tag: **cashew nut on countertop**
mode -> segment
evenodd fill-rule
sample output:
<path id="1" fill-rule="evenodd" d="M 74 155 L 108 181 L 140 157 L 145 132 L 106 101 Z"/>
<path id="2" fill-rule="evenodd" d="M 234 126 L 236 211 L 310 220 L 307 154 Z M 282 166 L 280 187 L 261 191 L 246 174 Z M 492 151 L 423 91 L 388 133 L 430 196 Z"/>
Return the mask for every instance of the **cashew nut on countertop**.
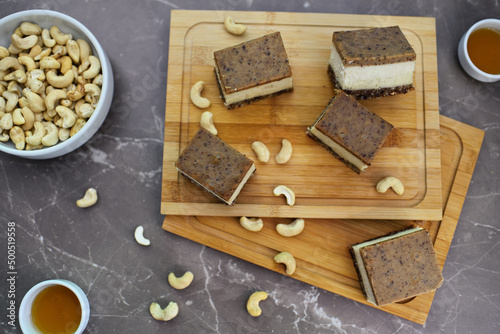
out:
<path id="1" fill-rule="evenodd" d="M 184 275 L 180 277 L 176 277 L 174 273 L 170 273 L 168 276 L 168 281 L 170 285 L 174 288 L 179 290 L 187 288 L 192 282 L 194 278 L 193 272 L 187 271 Z"/>
<path id="2" fill-rule="evenodd" d="M 226 30 L 227 31 L 232 34 L 237 35 L 241 35 L 245 33 L 247 29 L 248 28 L 244 25 L 235 23 L 234 19 L 230 16 L 226 16 L 224 22 L 224 26 Z"/>
<path id="3" fill-rule="evenodd" d="M 291 206 L 293 206 L 295 203 L 295 194 L 291 189 L 286 186 L 282 185 L 280 185 L 276 187 L 273 192 L 275 196 L 277 196 L 284 195 L 286 198 L 287 204 Z"/>
<path id="4" fill-rule="evenodd" d="M 93 188 L 88 188 L 83 198 L 80 199 L 76 201 L 77 206 L 81 208 L 86 208 L 92 206 L 97 203 L 98 198 L 97 191 Z"/>
<path id="5" fill-rule="evenodd" d="M 256 155 L 258 160 L 262 162 L 267 163 L 269 160 L 270 156 L 270 152 L 266 145 L 260 141 L 256 141 L 252 143 L 251 147 L 254 152 Z"/>
<path id="6" fill-rule="evenodd" d="M 257 317 L 261 315 L 262 311 L 259 305 L 260 301 L 267 299 L 268 295 L 266 292 L 262 291 L 257 291 L 252 294 L 249 298 L 247 302 L 247 310 L 250 315 L 254 317 Z"/>
<path id="7" fill-rule="evenodd" d="M 404 186 L 403 184 L 398 178 L 390 176 L 385 178 L 378 182 L 377 186 L 376 187 L 377 192 L 381 193 L 385 193 L 389 188 L 393 189 L 395 193 L 401 196 L 404 192 Z"/>
<path id="8" fill-rule="evenodd" d="M 287 275 L 291 275 L 295 272 L 296 266 L 296 261 L 292 254 L 291 254 L 287 252 L 281 252 L 274 257 L 275 262 L 285 264 L 286 268 L 286 273 Z"/>
<path id="9" fill-rule="evenodd" d="M 143 232 L 144 234 L 144 230 L 143 226 L 137 226 L 134 233 L 135 240 L 141 245 L 145 246 L 149 246 L 150 244 L 150 240 L 144 237 Z"/>
<path id="10" fill-rule="evenodd" d="M 303 231 L 305 226 L 305 222 L 304 219 L 298 218 L 299 219 L 295 219 L 292 223 L 288 224 L 283 224 L 281 223 L 276 226 L 276 229 L 279 234 L 286 237 L 290 237 L 295 236 L 299 234 Z"/>
<path id="11" fill-rule="evenodd" d="M 253 218 L 241 217 L 240 220 L 240 225 L 247 230 L 254 232 L 256 232 L 260 231 L 263 227 L 263 220 L 259 218 Z"/>
<path id="12" fill-rule="evenodd" d="M 211 112 L 207 111 L 205 111 L 201 116 L 200 122 L 200 126 L 204 128 L 213 134 L 217 136 L 218 132 L 214 124 L 213 119 L 213 115 Z"/>
<path id="13" fill-rule="evenodd" d="M 286 139 L 282 139 L 282 147 L 280 151 L 275 158 L 275 161 L 279 164 L 284 164 L 289 161 L 292 155 L 292 145 L 290 141 Z"/>
<path id="14" fill-rule="evenodd" d="M 150 306 L 150 313 L 154 319 L 161 321 L 168 321 L 174 318 L 178 314 L 179 310 L 177 303 L 173 302 L 170 302 L 165 309 L 162 309 L 160 305 L 157 303 L 153 302 Z"/>
<path id="15" fill-rule="evenodd" d="M 210 101 L 210 100 L 201 96 L 201 92 L 205 86 L 205 82 L 203 81 L 197 81 L 192 87 L 190 93 L 190 97 L 193 104 L 199 108 L 204 109 L 210 107 L 211 102 Z"/>

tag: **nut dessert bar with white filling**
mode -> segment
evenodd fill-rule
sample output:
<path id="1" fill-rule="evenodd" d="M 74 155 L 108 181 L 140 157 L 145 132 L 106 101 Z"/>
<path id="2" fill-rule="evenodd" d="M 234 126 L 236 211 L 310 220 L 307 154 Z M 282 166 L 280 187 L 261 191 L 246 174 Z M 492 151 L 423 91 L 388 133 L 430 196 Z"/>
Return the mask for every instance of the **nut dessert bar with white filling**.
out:
<path id="1" fill-rule="evenodd" d="M 360 282 L 368 301 L 378 306 L 382 306 L 397 302 L 403 302 L 422 294 L 436 290 L 443 283 L 443 277 L 437 261 L 431 238 L 427 230 L 421 227 L 414 227 L 408 229 L 357 244 L 350 247 L 350 251 L 357 271 Z"/>
<path id="2" fill-rule="evenodd" d="M 331 80 L 337 89 L 340 89 L 360 100 L 407 93 L 414 90 L 413 81 L 415 66 L 416 54 L 398 25 L 390 27 L 333 32 L 332 40 L 333 45 L 328 67 L 328 72 Z"/>
<path id="3" fill-rule="evenodd" d="M 238 195 L 247 181 L 252 176 L 256 169 L 253 161 L 205 129 L 200 128 L 183 151 L 174 165 L 180 173 L 187 177 L 189 180 L 201 187 L 228 205 L 233 205 Z"/>
<path id="4" fill-rule="evenodd" d="M 326 108 L 313 125 L 307 129 L 307 134 L 357 173 L 363 171 L 370 166 L 373 160 L 393 129 L 393 125 L 369 110 L 358 102 L 351 96 L 346 95 L 343 91 L 336 91 L 337 95 L 334 96 Z"/>
<path id="5" fill-rule="evenodd" d="M 220 92 L 225 105 L 229 110 L 255 101 L 293 90 L 292 72 L 280 32 L 275 32 L 246 42 L 214 52 L 215 72 Z"/>

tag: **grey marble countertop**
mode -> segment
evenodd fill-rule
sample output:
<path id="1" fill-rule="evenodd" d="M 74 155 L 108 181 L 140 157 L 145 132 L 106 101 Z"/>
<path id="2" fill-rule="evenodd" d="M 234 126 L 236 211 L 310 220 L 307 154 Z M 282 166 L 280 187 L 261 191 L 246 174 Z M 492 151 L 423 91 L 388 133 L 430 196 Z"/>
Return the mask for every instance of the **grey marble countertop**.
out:
<path id="1" fill-rule="evenodd" d="M 460 67 L 456 52 L 460 36 L 477 20 L 492 17 L 500 18 L 499 1 L 463 0 L 421 0 L 408 2 L 399 0 L 328 1 L 324 0 L 283 1 L 271 0 L 150 0 L 140 1 L 0 0 L 0 17 L 22 10 L 39 8 L 59 11 L 74 17 L 89 27 L 104 46 L 114 68 L 115 90 L 108 125 L 83 147 L 63 157 L 44 161 L 33 161 L 0 154 L 0 314 L 0 333 L 17 333 L 21 331 L 9 325 L 6 310 L 10 298 L 7 286 L 7 223 L 15 221 L 17 278 L 14 300 L 18 306 L 27 290 L 39 281 L 55 278 L 69 279 L 81 286 L 90 299 L 92 311 L 86 333 L 429 333 L 500 333 L 500 83 L 484 84 L 471 79 Z M 164 218 L 160 213 L 161 176 L 170 15 L 173 9 L 245 10 L 428 16 L 436 18 L 439 82 L 439 106 L 442 114 L 484 130 L 485 138 L 444 269 L 444 284 L 437 292 L 426 323 L 422 326 L 268 270 L 164 231 L 160 228 Z M 149 304 L 157 299 L 164 302 L 177 298 L 182 312 L 173 321 L 165 323 L 155 321 L 148 312 Z M 259 318 L 250 317 L 244 307 L 249 292 L 254 287 L 270 292 L 267 312 Z M 191 269 L 197 277 L 189 291 L 171 291 L 165 281 L 170 270 L 181 271 Z M 76 208 L 75 201 L 91 186 L 97 187 L 101 199 L 96 206 L 87 210 Z M 140 224 L 144 226 L 153 245 L 148 248 L 138 246 L 133 238 L 134 228 Z"/>

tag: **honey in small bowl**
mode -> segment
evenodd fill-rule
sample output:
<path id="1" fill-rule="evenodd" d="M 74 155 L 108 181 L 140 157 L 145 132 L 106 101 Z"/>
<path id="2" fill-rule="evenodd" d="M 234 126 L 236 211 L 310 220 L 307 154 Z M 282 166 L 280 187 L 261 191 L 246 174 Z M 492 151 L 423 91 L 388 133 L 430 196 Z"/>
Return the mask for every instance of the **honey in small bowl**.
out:
<path id="1" fill-rule="evenodd" d="M 469 37 L 467 43 L 467 51 L 470 58 L 474 65 L 482 71 L 491 74 L 496 75 L 500 74 L 500 31 L 492 28 L 481 28 L 472 32 Z"/>
<path id="2" fill-rule="evenodd" d="M 75 333 L 78 328 L 81 321 L 82 313 L 82 309 L 79 301 L 76 295 L 67 287 L 60 285 L 54 285 L 46 288 L 39 293 L 34 300 L 31 312 L 32 320 L 36 327 L 43 333 Z"/>

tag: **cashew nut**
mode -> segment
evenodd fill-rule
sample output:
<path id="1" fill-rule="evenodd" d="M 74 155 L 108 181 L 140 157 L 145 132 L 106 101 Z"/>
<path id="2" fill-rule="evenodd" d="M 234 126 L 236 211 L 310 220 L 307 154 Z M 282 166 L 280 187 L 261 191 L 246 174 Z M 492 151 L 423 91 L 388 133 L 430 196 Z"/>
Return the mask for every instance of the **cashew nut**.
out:
<path id="1" fill-rule="evenodd" d="M 16 108 L 12 113 L 12 119 L 14 124 L 17 125 L 21 125 L 25 124 L 25 120 L 21 112 L 21 108 Z"/>
<path id="2" fill-rule="evenodd" d="M 21 127 L 17 126 L 13 126 L 9 131 L 9 135 L 11 140 L 15 145 L 16 149 L 21 150 L 25 149 L 25 136 L 24 132 Z"/>
<path id="3" fill-rule="evenodd" d="M 10 44 L 8 48 L 9 53 L 12 55 L 17 55 L 21 53 L 24 50 L 17 47 L 13 44 Z"/>
<path id="4" fill-rule="evenodd" d="M 66 99 L 68 97 L 66 91 L 59 89 L 54 89 L 48 94 L 47 95 L 45 99 L 45 105 L 47 110 L 54 110 L 56 106 L 55 107 L 56 102 L 62 99 Z"/>
<path id="5" fill-rule="evenodd" d="M 177 303 L 173 302 L 170 302 L 165 309 L 162 309 L 160 305 L 156 303 L 152 303 L 150 306 L 150 313 L 154 319 L 161 321 L 168 321 L 174 318 L 178 314 L 179 310 Z"/>
<path id="6" fill-rule="evenodd" d="M 26 50 L 31 48 L 36 45 L 38 40 L 38 36 L 34 35 L 32 35 L 22 38 L 16 34 L 13 34 L 11 37 L 12 44 L 17 48 L 22 50 Z"/>
<path id="7" fill-rule="evenodd" d="M 283 164 L 289 161 L 292 155 L 292 145 L 290 141 L 286 139 L 282 139 L 282 148 L 278 154 L 275 158 L 276 162 L 279 164 Z"/>
<path id="8" fill-rule="evenodd" d="M 45 146 L 52 146 L 58 143 L 58 129 L 56 125 L 50 122 L 42 122 L 45 128 L 46 132 L 46 133 L 42 139 L 42 144 Z"/>
<path id="9" fill-rule="evenodd" d="M 80 62 L 80 53 L 79 46 L 77 42 L 71 39 L 66 42 L 66 46 L 67 52 L 69 56 L 73 61 L 76 65 L 77 64 Z"/>
<path id="10" fill-rule="evenodd" d="M 42 50 L 41 49 L 40 53 L 36 54 L 33 58 L 35 61 L 39 61 L 45 57 L 50 55 L 52 53 L 52 49 L 50 48 L 46 48 Z"/>
<path id="11" fill-rule="evenodd" d="M 135 240 L 141 245 L 145 246 L 149 246 L 150 244 L 150 240 L 144 237 L 143 232 L 144 234 L 144 230 L 143 226 L 137 226 L 134 233 Z"/>
<path id="12" fill-rule="evenodd" d="M 268 295 L 266 292 L 262 291 L 257 291 L 252 294 L 249 298 L 247 302 L 247 310 L 250 315 L 254 317 L 257 317 L 261 315 L 262 311 L 259 305 L 260 301 L 265 300 L 267 299 Z"/>
<path id="13" fill-rule="evenodd" d="M 55 39 L 56 43 L 60 45 L 65 45 L 68 40 L 72 38 L 72 35 L 70 34 L 65 34 L 60 31 L 59 27 L 58 27 L 54 25 L 54 26 L 51 27 L 49 31 L 51 36 Z"/>
<path id="14" fill-rule="evenodd" d="M 21 111 L 20 111 L 25 121 L 26 122 L 22 125 L 22 129 L 26 131 L 32 129 L 34 125 L 35 120 L 35 116 L 33 112 L 29 107 L 23 106 L 22 105 Z"/>
<path id="15" fill-rule="evenodd" d="M 295 203 L 295 194 L 291 189 L 286 186 L 282 185 L 280 185 L 276 187 L 273 192 L 275 196 L 278 196 L 283 195 L 286 197 L 286 201 L 288 205 L 293 206 Z"/>
<path id="16" fill-rule="evenodd" d="M 98 86 L 102 86 L 103 84 L 103 78 L 102 74 L 98 74 L 93 80 L 92 83 L 98 85 Z"/>
<path id="17" fill-rule="evenodd" d="M 80 84 L 79 84 L 73 89 L 71 89 L 67 91 L 68 99 L 72 101 L 77 101 L 84 97 L 85 95 L 84 85 Z"/>
<path id="18" fill-rule="evenodd" d="M 47 29 L 43 29 L 41 35 L 42 40 L 44 45 L 47 47 L 51 48 L 55 46 L 56 42 L 51 36 L 49 30 Z"/>
<path id="19" fill-rule="evenodd" d="M 92 84 L 85 84 L 84 87 L 84 91 L 86 94 L 85 99 L 86 97 L 86 102 L 90 103 L 94 108 L 96 107 L 100 97 L 101 91 L 101 90 L 98 85 Z"/>
<path id="20" fill-rule="evenodd" d="M 10 73 L 3 78 L 4 80 L 9 81 L 15 81 L 19 83 L 24 83 L 27 81 L 27 77 L 25 71 L 23 70 L 15 70 L 15 71 Z"/>
<path id="21" fill-rule="evenodd" d="M 276 226 L 276 229 L 279 234 L 286 237 L 296 236 L 302 232 L 305 226 L 305 222 L 304 219 L 298 218 L 299 219 L 295 219 L 292 223 L 288 224 L 283 224 L 281 223 Z"/>
<path id="22" fill-rule="evenodd" d="M 10 138 L 6 131 L 0 131 L 0 142 L 7 142 Z"/>
<path id="23" fill-rule="evenodd" d="M 49 69 L 60 69 L 61 67 L 61 63 L 55 58 L 51 56 L 46 56 L 39 61 L 39 65 L 40 69 L 44 70 Z"/>
<path id="24" fill-rule="evenodd" d="M 59 128 L 58 131 L 58 137 L 59 141 L 63 142 L 70 138 L 71 129 L 63 128 Z"/>
<path id="25" fill-rule="evenodd" d="M 81 208 L 86 208 L 92 206 L 97 203 L 98 198 L 97 191 L 93 188 L 89 188 L 85 193 L 84 197 L 76 201 L 77 206 Z"/>
<path id="26" fill-rule="evenodd" d="M 6 48 L 2 46 L 0 46 L 0 59 L 2 59 L 9 56 L 10 54 L 7 48 Z"/>
<path id="27" fill-rule="evenodd" d="M 33 146 L 37 146 L 41 144 L 42 143 L 42 139 L 45 135 L 46 133 L 46 129 L 44 125 L 40 122 L 39 121 L 35 121 L 33 125 L 34 129 L 35 129 L 33 133 L 31 135 L 27 136 L 26 137 L 26 143 Z"/>
<path id="28" fill-rule="evenodd" d="M 50 71 L 46 73 L 46 78 L 50 85 L 57 88 L 64 88 L 68 86 L 73 82 L 74 78 L 74 72 L 72 71 L 67 71 L 64 75 L 60 76 L 58 76 L 54 71 Z"/>
<path id="29" fill-rule="evenodd" d="M 281 252 L 274 257 L 275 262 L 277 263 L 281 263 L 285 264 L 286 268 L 286 273 L 287 275 L 291 275 L 295 272 L 296 266 L 296 261 L 292 254 L 291 254 L 287 252 Z"/>
<path id="30" fill-rule="evenodd" d="M 88 42 L 85 40 L 81 39 L 77 39 L 76 41 L 78 44 L 80 52 L 80 60 L 83 60 L 87 58 L 91 55 L 92 55 L 92 51 L 90 46 Z"/>
<path id="31" fill-rule="evenodd" d="M 5 113 L 0 119 L 0 128 L 4 130 L 10 130 L 14 125 L 13 120 L 12 113 Z"/>
<path id="32" fill-rule="evenodd" d="M 168 276 L 168 281 L 171 286 L 176 289 L 184 289 L 188 287 L 192 282 L 194 278 L 193 272 L 187 271 L 184 275 L 180 277 L 176 277 L 174 273 L 170 273 Z"/>
<path id="33" fill-rule="evenodd" d="M 64 75 L 67 71 L 72 69 L 73 64 L 72 59 L 68 56 L 64 56 L 62 57 L 57 59 L 57 61 L 61 64 L 60 71 Z"/>
<path id="34" fill-rule="evenodd" d="M 77 119 L 77 117 L 75 113 L 70 109 L 66 107 L 60 105 L 55 108 L 55 109 L 58 115 L 61 117 L 55 124 L 60 127 L 67 128 L 71 128 L 75 123 Z"/>
<path id="35" fill-rule="evenodd" d="M 211 113 L 212 112 L 206 111 L 202 113 L 200 121 L 200 125 L 207 130 L 213 134 L 217 136 L 218 132 L 214 125 L 213 120 L 213 114 Z"/>
<path id="36" fill-rule="evenodd" d="M 395 193 L 401 196 L 404 192 L 404 186 L 403 184 L 398 178 L 390 176 L 383 179 L 379 182 L 378 183 L 376 187 L 377 192 L 381 193 L 385 193 L 389 188 L 393 189 Z"/>
<path id="37" fill-rule="evenodd" d="M 241 35 L 246 32 L 247 27 L 245 25 L 241 24 L 236 24 L 234 20 L 231 16 L 226 16 L 224 22 L 224 26 L 227 31 L 232 34 L 237 35 Z"/>
<path id="38" fill-rule="evenodd" d="M 257 232 L 261 230 L 263 227 L 263 220 L 259 218 L 253 218 L 241 217 L 240 220 L 240 225 L 244 228 L 248 230 L 253 232 Z"/>
<path id="39" fill-rule="evenodd" d="M 9 91 L 6 91 L 2 93 L 2 95 L 7 101 L 5 107 L 5 111 L 8 113 L 14 110 L 15 107 L 17 106 L 19 98 L 17 94 Z"/>
<path id="40" fill-rule="evenodd" d="M 101 69 L 101 64 L 98 58 L 92 55 L 90 55 L 90 56 L 86 58 L 90 63 L 90 67 L 82 73 L 83 78 L 88 80 L 92 79 L 98 75 Z"/>
<path id="41" fill-rule="evenodd" d="M 84 119 L 78 118 L 75 123 L 71 128 L 70 133 L 69 131 L 69 136 L 72 137 L 82 129 L 86 123 L 86 122 Z"/>
<path id="42" fill-rule="evenodd" d="M 78 105 L 78 108 L 75 104 L 75 110 L 78 116 L 78 117 L 85 118 L 90 118 L 95 110 L 95 109 L 91 104 L 87 103 L 82 103 Z M 83 100 L 79 100 L 84 102 L 86 102 Z"/>
<path id="43" fill-rule="evenodd" d="M 270 157 L 270 153 L 269 150 L 265 144 L 259 141 L 256 141 L 252 143 L 252 149 L 256 155 L 259 161 L 266 163 L 268 162 Z"/>
<path id="44" fill-rule="evenodd" d="M 24 68 L 19 62 L 17 58 L 10 56 L 9 56 L 0 60 L 0 71 L 5 71 L 11 68 L 12 68 L 15 70 L 24 70 Z"/>
<path id="45" fill-rule="evenodd" d="M 211 102 L 210 101 L 210 100 L 201 96 L 201 92 L 205 86 L 205 82 L 203 81 L 197 81 L 192 87 L 190 93 L 190 97 L 193 104 L 199 108 L 204 109 L 210 107 Z"/>
<path id="46" fill-rule="evenodd" d="M 43 32 L 42 31 L 41 27 L 37 24 L 30 22 L 22 22 L 20 26 L 19 27 L 20 30 L 23 35 L 39 35 Z"/>
<path id="47" fill-rule="evenodd" d="M 46 110 L 46 107 L 44 99 L 39 95 L 30 91 L 25 89 L 24 92 L 25 96 L 27 99 L 31 110 L 36 113 L 39 112 Z"/>
<path id="48" fill-rule="evenodd" d="M 31 71 L 37 68 L 37 66 L 35 62 L 32 57 L 26 56 L 21 56 L 19 57 L 18 58 L 18 62 L 22 65 L 26 66 L 27 70 L 27 71 Z"/>

